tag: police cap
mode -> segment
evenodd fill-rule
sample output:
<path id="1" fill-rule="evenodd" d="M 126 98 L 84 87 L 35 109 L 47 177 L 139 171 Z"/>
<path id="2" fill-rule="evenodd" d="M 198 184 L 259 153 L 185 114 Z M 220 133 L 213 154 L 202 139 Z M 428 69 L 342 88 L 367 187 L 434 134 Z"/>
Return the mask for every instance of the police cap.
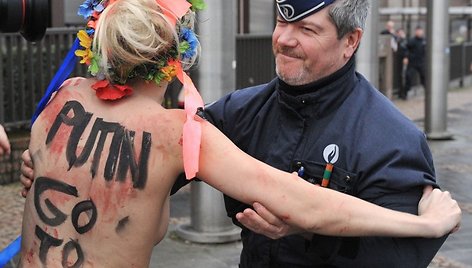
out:
<path id="1" fill-rule="evenodd" d="M 306 17 L 312 14 L 333 3 L 335 0 L 276 0 L 277 8 L 279 15 L 285 20 L 289 22 L 293 22 L 301 20 Z"/>

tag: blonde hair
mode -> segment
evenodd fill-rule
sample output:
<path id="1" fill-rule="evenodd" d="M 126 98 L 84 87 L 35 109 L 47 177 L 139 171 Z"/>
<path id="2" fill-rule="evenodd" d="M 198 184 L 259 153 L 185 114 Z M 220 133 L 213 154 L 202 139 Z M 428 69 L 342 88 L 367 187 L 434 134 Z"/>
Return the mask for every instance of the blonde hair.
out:
<path id="1" fill-rule="evenodd" d="M 97 23 L 94 37 L 92 50 L 96 53 L 100 55 L 100 65 L 104 75 L 108 80 L 113 74 L 117 78 L 123 81 L 127 80 L 129 72 L 139 65 L 146 64 L 159 64 L 159 59 L 166 58 L 166 53 L 169 53 L 171 49 L 179 46 L 179 35 L 176 29 L 179 29 L 179 24 L 177 27 L 169 22 L 158 5 L 155 0 L 119 0 L 105 8 Z M 192 59 L 190 63 L 184 63 L 184 68 L 188 68 L 194 63 L 195 59 Z"/>

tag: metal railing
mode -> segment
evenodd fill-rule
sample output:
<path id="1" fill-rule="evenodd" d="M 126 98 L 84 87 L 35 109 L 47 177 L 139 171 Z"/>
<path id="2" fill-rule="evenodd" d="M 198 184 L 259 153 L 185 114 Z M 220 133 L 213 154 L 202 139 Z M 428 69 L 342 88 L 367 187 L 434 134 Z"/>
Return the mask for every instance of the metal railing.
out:
<path id="1" fill-rule="evenodd" d="M 472 42 L 468 42 L 466 43 L 458 44 L 454 44 L 450 46 L 450 79 L 453 80 L 459 79 L 460 85 L 462 87 L 464 83 L 464 78 L 472 74 Z"/>
<path id="2" fill-rule="evenodd" d="M 30 120 L 37 104 L 43 95 L 49 83 L 65 57 L 75 39 L 78 28 L 52 28 L 48 29 L 44 37 L 40 42 L 32 43 L 26 42 L 18 33 L 0 33 L 0 121 L 6 128 L 29 128 Z M 86 75 L 86 67 L 78 64 L 72 76 L 82 76 Z"/>

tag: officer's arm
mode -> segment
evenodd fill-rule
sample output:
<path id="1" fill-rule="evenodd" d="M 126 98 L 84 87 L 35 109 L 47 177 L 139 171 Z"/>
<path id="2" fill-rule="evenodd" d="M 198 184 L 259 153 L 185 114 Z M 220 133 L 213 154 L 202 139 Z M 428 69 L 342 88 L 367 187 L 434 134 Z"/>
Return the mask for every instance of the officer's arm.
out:
<path id="1" fill-rule="evenodd" d="M 363 170 L 362 174 L 368 174 L 360 179 L 357 196 L 367 201 L 383 207 L 416 215 L 422 211 L 420 206 L 418 210 L 418 203 L 421 199 L 424 185 L 434 185 L 435 181 L 432 157 L 423 134 L 419 132 L 408 135 L 408 139 L 402 139 L 398 137 L 381 137 L 385 139 L 390 139 L 392 146 L 384 146 L 372 153 L 369 158 L 364 158 L 360 160 Z M 373 266 L 388 260 L 387 267 L 404 267 L 405 262 L 410 265 L 406 267 L 426 267 L 435 255 L 447 237 L 434 239 L 378 237 L 360 238 L 357 259 L 367 261 Z M 380 139 L 376 142 L 380 144 L 384 141 Z M 370 142 L 376 144 L 371 138 Z"/>

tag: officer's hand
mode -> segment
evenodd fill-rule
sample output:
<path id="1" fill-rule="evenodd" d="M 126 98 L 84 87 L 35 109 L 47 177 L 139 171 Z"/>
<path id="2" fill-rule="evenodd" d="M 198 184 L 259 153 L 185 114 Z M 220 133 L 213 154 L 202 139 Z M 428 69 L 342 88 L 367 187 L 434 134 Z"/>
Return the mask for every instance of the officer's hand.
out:
<path id="1" fill-rule="evenodd" d="M 299 233 L 302 231 L 293 227 L 292 227 L 284 222 L 273 214 L 263 206 L 257 202 L 253 204 L 254 210 L 249 208 L 241 212 L 236 215 L 237 220 L 247 228 L 252 231 L 256 233 L 261 234 L 268 237 L 272 239 L 277 239 L 293 234 Z"/>
<path id="2" fill-rule="evenodd" d="M 11 150 L 10 142 L 9 141 L 8 137 L 4 128 L 1 124 L 0 126 L 0 155 L 6 154 L 10 154 Z"/>
<path id="3" fill-rule="evenodd" d="M 442 191 L 438 188 L 433 190 L 431 186 L 426 186 L 424 189 L 423 195 L 418 205 L 418 215 L 427 219 L 427 221 L 434 232 L 434 237 L 441 237 L 449 233 L 455 232 L 460 229 L 461 217 L 461 210 L 456 200 L 453 199 L 448 191 Z"/>
<path id="4" fill-rule="evenodd" d="M 24 187 L 21 192 L 21 195 L 25 198 L 33 182 L 34 178 L 33 167 L 33 162 L 29 151 L 28 149 L 23 152 L 23 153 L 21 157 L 22 161 L 21 166 L 21 171 L 20 180 Z"/>

